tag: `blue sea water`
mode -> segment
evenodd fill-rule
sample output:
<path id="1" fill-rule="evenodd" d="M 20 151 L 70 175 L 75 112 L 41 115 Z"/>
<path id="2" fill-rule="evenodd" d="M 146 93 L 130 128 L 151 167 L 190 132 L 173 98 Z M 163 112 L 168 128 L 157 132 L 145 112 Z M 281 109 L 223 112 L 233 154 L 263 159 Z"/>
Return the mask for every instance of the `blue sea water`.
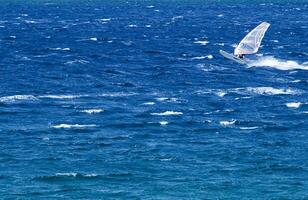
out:
<path id="1" fill-rule="evenodd" d="M 308 199 L 308 85 L 307 72 L 308 1 L 113 1 L 8 1 L 1 1 L 0 11 L 0 199 Z M 254 62 L 247 66 L 237 64 L 223 58 L 219 53 L 220 48 L 230 53 L 245 34 L 263 21 L 271 23 Z"/>

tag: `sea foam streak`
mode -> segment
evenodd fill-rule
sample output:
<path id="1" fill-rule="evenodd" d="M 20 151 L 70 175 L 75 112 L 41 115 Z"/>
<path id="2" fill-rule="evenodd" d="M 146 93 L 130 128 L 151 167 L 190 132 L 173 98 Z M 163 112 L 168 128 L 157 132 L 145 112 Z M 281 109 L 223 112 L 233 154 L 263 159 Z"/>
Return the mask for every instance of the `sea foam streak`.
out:
<path id="1" fill-rule="evenodd" d="M 58 124 L 60 125 L 56 125 L 52 126 L 52 128 L 61 129 L 69 129 L 73 128 L 77 129 L 90 128 L 96 127 L 96 125 L 94 124 L 83 125 L 77 124 Z"/>
<path id="2" fill-rule="evenodd" d="M 183 113 L 182 112 L 170 111 L 164 111 L 166 112 L 158 113 L 151 113 L 151 115 L 161 116 L 165 116 L 178 115 L 182 115 Z"/>
<path id="3" fill-rule="evenodd" d="M 298 102 L 289 102 L 291 103 L 286 103 L 286 106 L 289 108 L 299 108 L 300 107 L 302 103 Z"/>
<path id="4" fill-rule="evenodd" d="M 272 56 L 265 56 L 267 57 L 262 57 L 256 60 L 257 61 L 252 61 L 248 63 L 248 67 L 269 67 L 274 68 L 280 70 L 295 70 L 297 69 L 308 70 L 308 65 L 302 64 L 300 64 L 295 61 L 289 60 L 285 60 L 277 59 Z"/>
<path id="5" fill-rule="evenodd" d="M 73 99 L 83 97 L 89 96 L 87 95 L 42 95 L 38 97 L 40 98 L 44 98 L 57 99 Z"/>
<path id="6" fill-rule="evenodd" d="M 33 101 L 38 100 L 35 96 L 31 95 L 14 95 L 12 96 L 8 96 L 0 97 L 0 102 L 8 103 L 9 102 L 13 102 L 21 100 L 28 100 Z"/>
<path id="7" fill-rule="evenodd" d="M 91 114 L 95 114 L 100 113 L 105 111 L 102 109 L 88 109 L 80 111 L 86 113 Z"/>

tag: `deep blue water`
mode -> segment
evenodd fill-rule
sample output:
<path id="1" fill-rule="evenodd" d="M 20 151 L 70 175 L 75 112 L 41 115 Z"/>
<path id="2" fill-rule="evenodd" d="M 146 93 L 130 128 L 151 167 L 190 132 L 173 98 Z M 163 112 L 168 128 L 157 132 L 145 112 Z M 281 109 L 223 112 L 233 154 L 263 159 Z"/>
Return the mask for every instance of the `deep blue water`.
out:
<path id="1" fill-rule="evenodd" d="M 2 1 L 0 10 L 0 199 L 233 199 L 308 199 L 308 87 L 307 71 L 308 1 L 261 2 L 199 1 L 117 1 L 112 3 L 105 1 L 38 1 L 34 2 Z M 231 52 L 247 32 L 263 21 L 271 23 L 255 61 L 251 66 L 243 66 L 225 59 L 217 52 L 221 49 Z"/>

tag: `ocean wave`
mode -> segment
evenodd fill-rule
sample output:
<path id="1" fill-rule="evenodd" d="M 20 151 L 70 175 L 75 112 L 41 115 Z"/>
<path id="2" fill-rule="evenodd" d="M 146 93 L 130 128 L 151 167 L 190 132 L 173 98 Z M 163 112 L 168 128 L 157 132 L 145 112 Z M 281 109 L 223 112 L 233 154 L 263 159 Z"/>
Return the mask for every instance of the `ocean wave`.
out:
<path id="1" fill-rule="evenodd" d="M 166 121 L 160 121 L 159 124 L 163 126 L 168 125 L 170 123 Z"/>
<path id="2" fill-rule="evenodd" d="M 227 68 L 222 67 L 210 64 L 211 65 L 205 64 L 201 63 L 203 64 L 198 64 L 196 65 L 198 69 L 199 68 L 201 70 L 206 72 L 217 71 L 227 70 Z"/>
<path id="3" fill-rule="evenodd" d="M 105 111 L 102 109 L 85 109 L 87 110 L 83 110 L 80 112 L 91 114 L 97 114 Z"/>
<path id="4" fill-rule="evenodd" d="M 141 105 L 155 105 L 155 102 L 146 102 Z"/>
<path id="5" fill-rule="evenodd" d="M 252 127 L 239 127 L 239 129 L 244 130 L 254 130 L 260 128 L 256 126 Z"/>
<path id="6" fill-rule="evenodd" d="M 86 97 L 89 95 L 42 95 L 38 97 L 40 98 L 44 98 L 57 99 L 72 99 L 84 97 Z"/>
<path id="7" fill-rule="evenodd" d="M 302 103 L 298 102 L 289 102 L 291 103 L 286 103 L 286 106 L 289 108 L 299 108 L 300 107 Z"/>
<path id="8" fill-rule="evenodd" d="M 111 18 L 101 18 L 103 19 L 98 19 L 99 22 L 107 22 L 111 21 Z"/>
<path id="9" fill-rule="evenodd" d="M 221 124 L 219 125 L 225 126 L 229 126 L 235 124 L 236 120 L 231 120 L 229 121 L 222 121 L 218 122 Z"/>
<path id="10" fill-rule="evenodd" d="M 7 103 L 19 101 L 26 100 L 31 101 L 35 101 L 39 99 L 32 95 L 11 95 L 13 96 L 8 96 L 0 97 L 0 102 Z"/>
<path id="11" fill-rule="evenodd" d="M 178 115 L 182 115 L 183 113 L 182 112 L 170 111 L 164 111 L 166 112 L 158 113 L 151 113 L 151 115 L 160 116 L 170 116 L 174 115 L 174 116 Z"/>
<path id="12" fill-rule="evenodd" d="M 285 60 L 277 59 L 271 56 L 265 56 L 267 57 L 262 57 L 258 59 L 255 61 L 251 61 L 248 63 L 248 67 L 269 67 L 274 68 L 280 70 L 295 70 L 297 69 L 308 70 L 308 65 L 303 64 L 299 64 L 298 62 L 290 60 Z"/>
<path id="13" fill-rule="evenodd" d="M 190 58 L 193 60 L 197 60 L 208 59 L 213 59 L 213 55 L 208 55 L 206 56 L 199 56 Z"/>
<path id="14" fill-rule="evenodd" d="M 158 100 L 156 101 L 162 102 L 166 102 L 164 101 L 169 102 L 179 102 L 179 99 L 174 97 L 169 97 L 171 98 L 167 97 L 159 97 L 154 99 Z"/>
<path id="15" fill-rule="evenodd" d="M 108 174 L 104 175 L 93 173 L 85 173 L 69 172 L 66 172 L 62 173 L 57 173 L 53 175 L 42 176 L 38 176 L 34 177 L 34 180 L 45 181 L 55 181 L 70 180 L 75 179 L 73 180 L 84 179 L 118 179 L 122 180 L 123 179 L 127 179 L 131 177 L 132 175 L 129 173 L 122 173 Z"/>
<path id="16" fill-rule="evenodd" d="M 199 44 L 204 46 L 208 44 L 210 42 L 208 41 L 205 40 L 201 41 L 194 41 L 195 44 Z"/>
<path id="17" fill-rule="evenodd" d="M 284 88 L 282 89 L 270 87 L 248 87 L 245 89 L 249 92 L 257 94 L 266 95 L 294 95 L 299 93 L 299 91 L 289 88 Z"/>
<path id="18" fill-rule="evenodd" d="M 71 49 L 67 47 L 65 48 L 55 47 L 57 48 L 50 48 L 50 50 L 59 51 L 70 51 Z"/>
<path id="19" fill-rule="evenodd" d="M 89 61 L 81 59 L 76 59 L 74 60 L 68 61 L 63 64 L 68 65 L 81 64 L 85 64 L 89 63 Z"/>
<path id="20" fill-rule="evenodd" d="M 58 125 L 53 125 L 52 128 L 59 129 L 79 129 L 90 128 L 97 127 L 97 125 L 93 124 L 84 125 L 76 124 L 60 124 Z"/>
<path id="21" fill-rule="evenodd" d="M 98 95 L 98 96 L 103 97 L 125 97 L 137 95 L 137 93 L 131 92 L 126 92 L 128 93 L 122 92 L 115 92 L 111 93 L 103 93 Z"/>
<path id="22" fill-rule="evenodd" d="M 133 28 L 139 27 L 135 24 L 129 24 L 128 27 Z"/>
<path id="23" fill-rule="evenodd" d="M 236 97 L 235 100 L 244 99 L 248 99 L 252 97 L 246 95 L 270 95 L 268 96 L 275 95 L 297 95 L 302 93 L 302 91 L 296 89 L 290 88 L 283 88 L 263 87 L 247 87 L 245 88 L 239 88 L 219 89 L 214 89 L 200 90 L 196 91 L 196 93 L 201 95 L 206 94 L 214 94 L 220 97 L 223 97 L 227 95 L 232 94 L 245 95 L 245 97 Z"/>

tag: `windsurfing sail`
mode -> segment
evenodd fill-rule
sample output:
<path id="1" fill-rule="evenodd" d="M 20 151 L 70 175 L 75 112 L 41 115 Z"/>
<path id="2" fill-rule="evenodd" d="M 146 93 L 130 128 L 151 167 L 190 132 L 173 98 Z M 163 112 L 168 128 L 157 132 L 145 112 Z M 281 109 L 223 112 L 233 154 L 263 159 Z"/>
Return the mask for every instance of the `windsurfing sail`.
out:
<path id="1" fill-rule="evenodd" d="M 236 47 L 234 51 L 234 55 L 247 54 L 253 54 L 257 52 L 260 46 L 260 45 L 265 33 L 270 25 L 270 24 L 266 22 L 263 22 L 247 34 L 237 47 Z"/>

